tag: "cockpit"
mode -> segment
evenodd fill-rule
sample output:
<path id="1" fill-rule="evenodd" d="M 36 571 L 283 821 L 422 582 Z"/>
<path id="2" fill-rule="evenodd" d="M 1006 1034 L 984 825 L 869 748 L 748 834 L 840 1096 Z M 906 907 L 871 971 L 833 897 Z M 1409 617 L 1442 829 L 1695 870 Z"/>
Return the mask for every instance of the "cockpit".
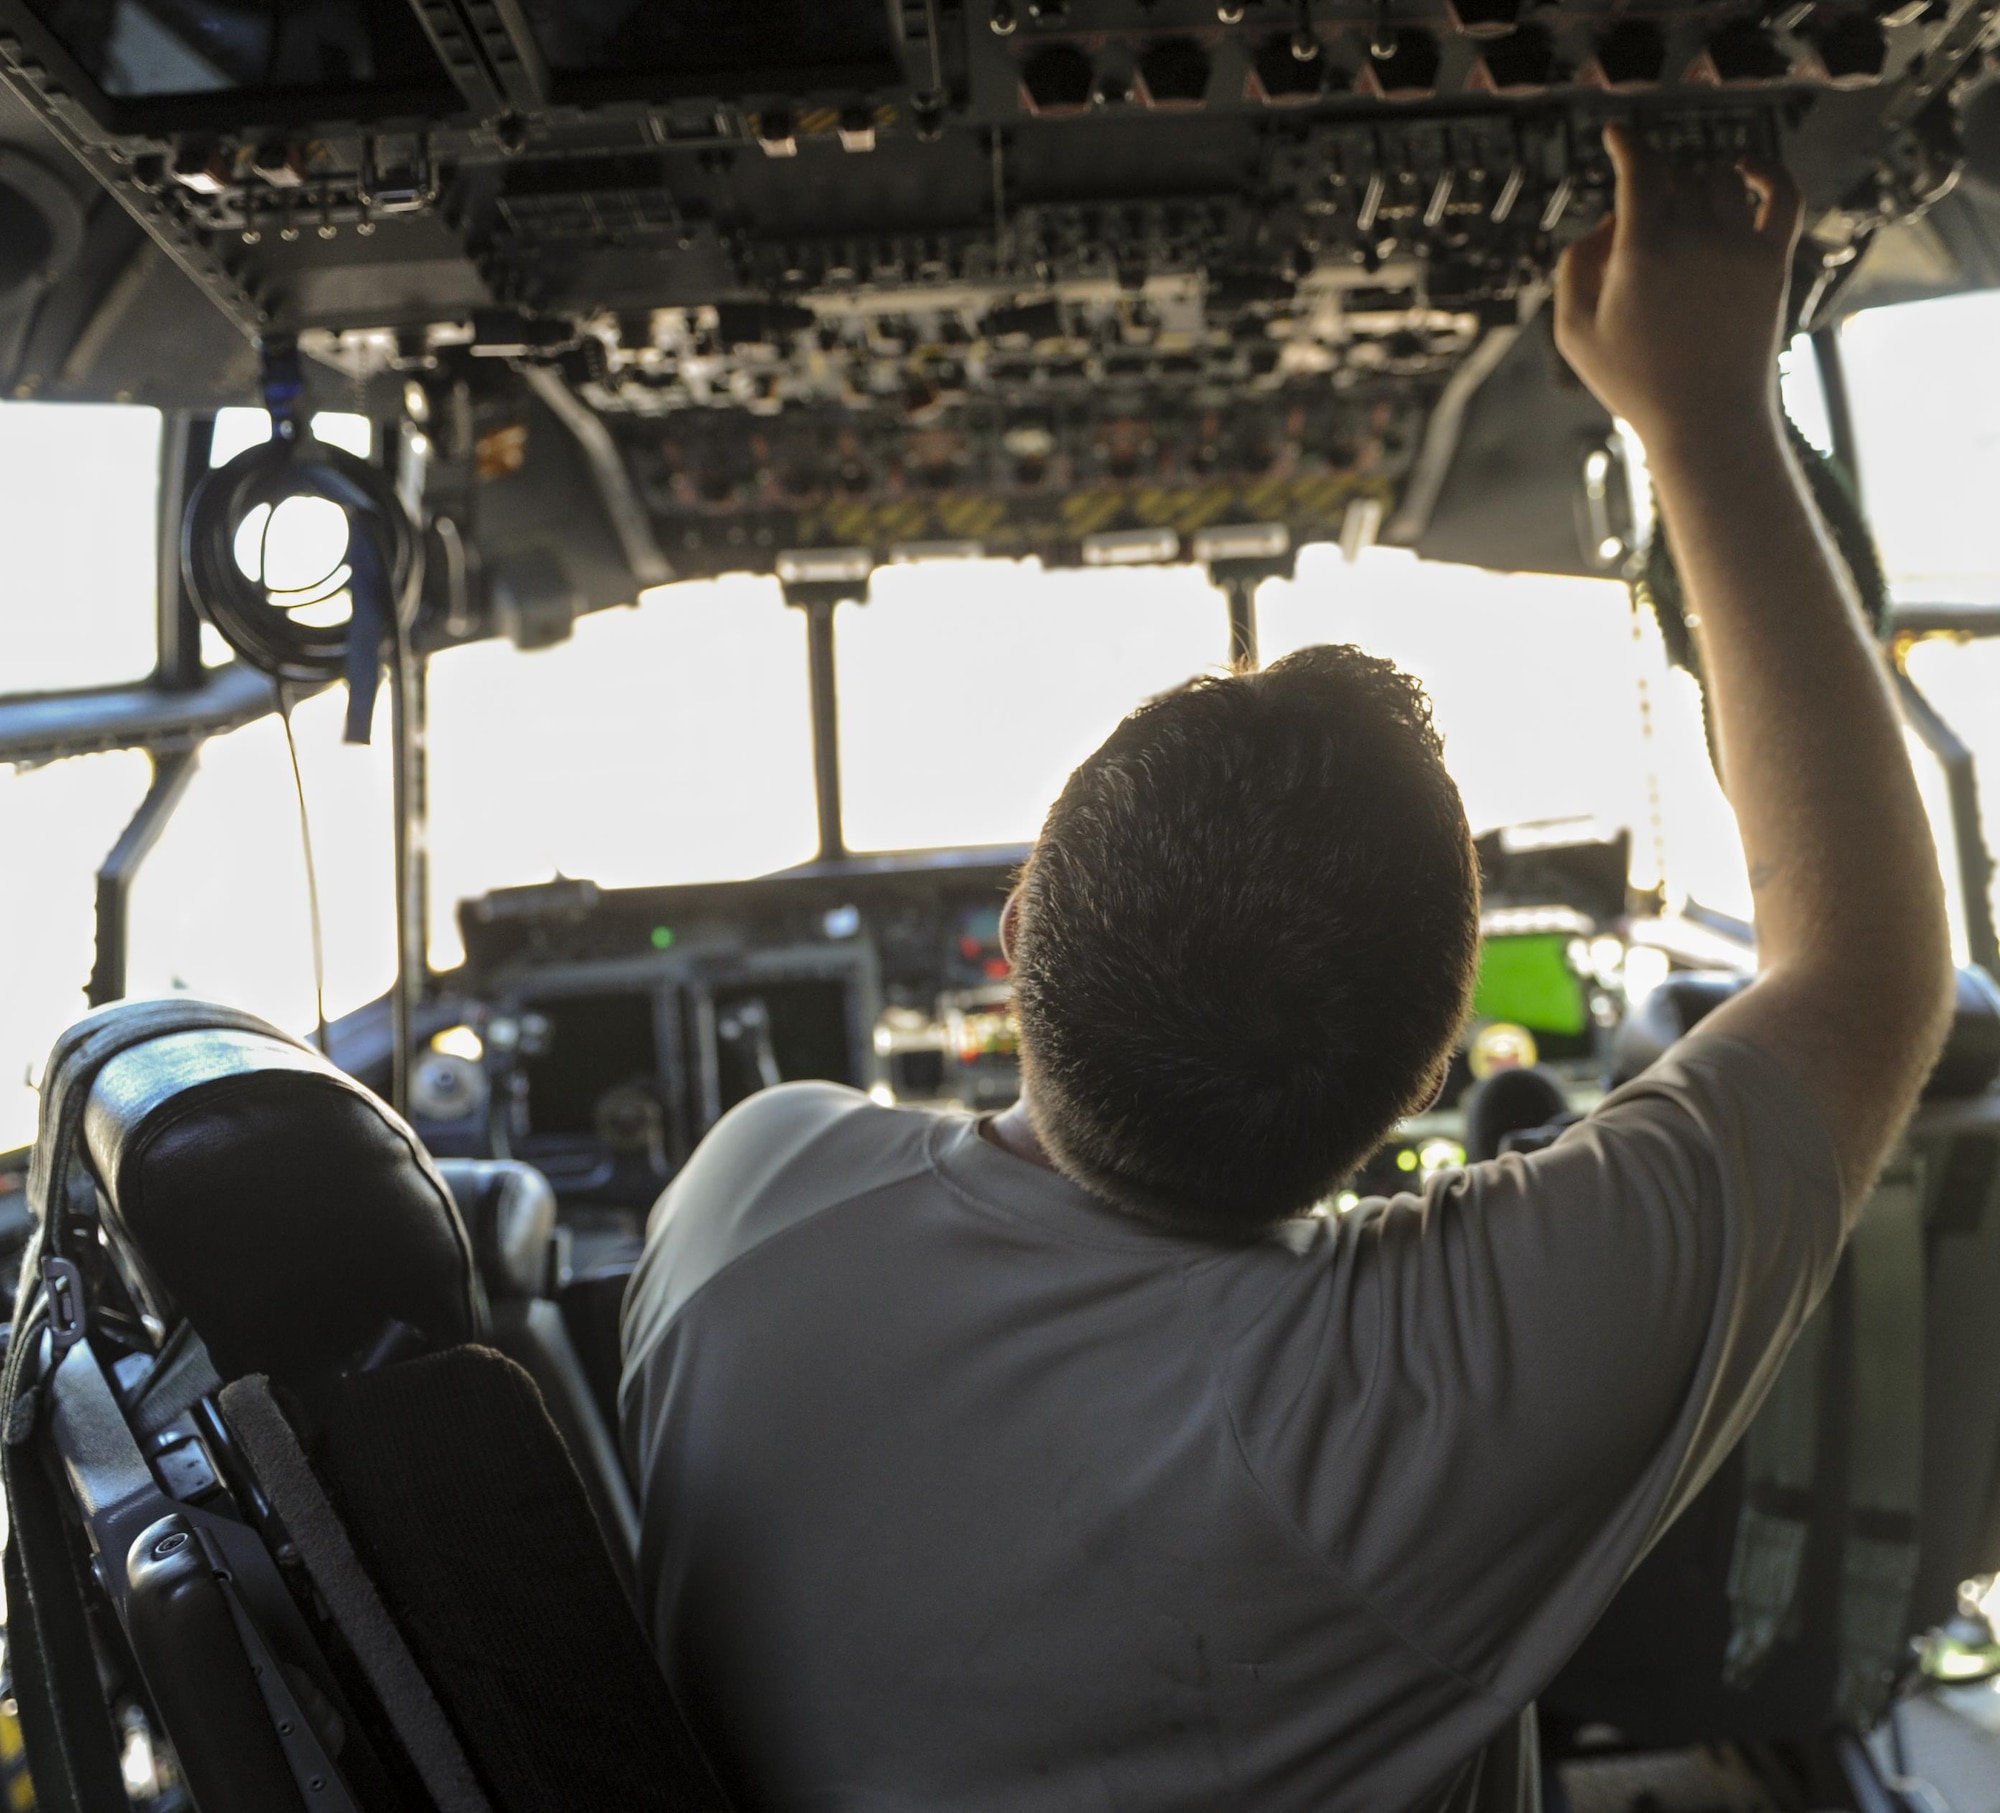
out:
<path id="1" fill-rule="evenodd" d="M 524 1479 L 521 1515 L 594 1618 L 617 1623 L 632 1578 L 633 1486 L 619 1448 L 619 1313 L 653 1205 L 728 1111 L 774 1085 L 826 1080 L 889 1104 L 999 1113 L 1022 1083 L 1002 910 L 1062 781 L 1125 712 L 1184 682 L 1351 640 L 1424 681 L 1478 840 L 1481 950 L 1470 1015 L 1441 1089 L 1314 1209 L 1324 1219 L 1478 1161 L 1538 1151 L 1740 989 L 1756 968 L 1755 915 L 1641 445 L 1561 362 L 1548 318 L 1555 262 L 1609 207 L 1608 120 L 1685 163 L 1781 159 L 1805 193 L 1781 381 L 1797 447 L 1884 648 L 1943 862 L 1961 981 L 1952 1038 L 1898 1162 L 1903 1219 L 1852 1258 L 1809 1358 L 1541 1701 L 1550 1810 L 1836 1805 L 1971 1813 L 2000 1776 L 2000 1392 L 1982 1331 L 2000 1282 L 2000 1005 L 1992 863 L 2000 561 L 1985 500 L 2000 477 L 2000 14 L 1988 0 L 1638 9 L 1475 0 L 919 0 L 571 7 L 351 0 L 311 8 L 0 2 L 0 838 L 0 1248 L 28 1274 L 7 1385 L 13 1615 L 0 1759 L 19 1806 L 160 1808 L 722 1805 L 679 1724 L 633 1737 L 662 1704 L 636 1625 L 605 1641 L 605 1704 L 588 1713 L 589 1620 L 506 1586 L 479 1505 Z M 530 1718 L 536 1651 L 505 1620 L 547 1614 L 567 1684 Z M 396 1533 L 458 1520 L 475 1533 L 450 1567 Z M 610 1764 L 545 1749 L 587 1715 Z"/>

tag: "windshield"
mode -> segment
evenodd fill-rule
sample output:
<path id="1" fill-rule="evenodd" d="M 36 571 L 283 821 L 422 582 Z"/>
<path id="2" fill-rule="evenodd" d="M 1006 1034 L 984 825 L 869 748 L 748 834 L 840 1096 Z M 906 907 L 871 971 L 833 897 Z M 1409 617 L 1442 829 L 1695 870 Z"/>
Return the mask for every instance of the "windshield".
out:
<path id="1" fill-rule="evenodd" d="M 433 962 L 457 961 L 454 901 L 494 888 L 578 876 L 609 886 L 744 877 L 809 859 L 816 847 L 805 619 L 784 606 L 776 582 L 740 577 L 650 591 L 637 608 L 586 616 L 566 643 L 527 655 L 501 641 L 452 650 L 430 664 Z"/>
<path id="2" fill-rule="evenodd" d="M 954 562 L 893 567 L 877 574 L 867 605 L 842 607 L 837 622 L 844 819 L 849 845 L 866 850 L 1030 841 L 1069 773 L 1138 702 L 1227 662 L 1227 609 L 1204 575 L 1194 569 L 1049 573 L 1030 563 Z"/>
<path id="3" fill-rule="evenodd" d="M 528 654 L 496 640 L 447 651 L 430 662 L 432 963 L 458 962 L 457 901 L 561 874 L 616 885 L 744 877 L 811 859 L 817 849 L 805 621 L 770 580 L 740 577 L 649 591 L 637 608 L 586 616 L 567 643 Z M 1377 547 L 1353 562 L 1320 545 L 1301 551 L 1295 578 L 1262 586 L 1255 617 L 1264 661 L 1322 639 L 1360 642 L 1423 679 L 1475 828 L 1561 818 L 1631 831 L 1635 883 L 1747 918 L 1751 904 L 1732 820 L 1706 756 L 1698 689 L 1666 664 L 1657 633 L 1619 584 L 1441 566 Z M 879 570 L 867 602 L 835 613 L 845 837 L 859 851 L 1028 841 L 1072 767 L 1129 708 L 1227 660 L 1227 606 L 1202 573 L 1184 567 L 1059 572 L 1002 562 L 933 562 Z M 154 664 L 154 519 L 161 423 L 150 409 L 0 404 L 0 516 L 8 531 L 9 588 L 0 611 L 0 691 L 17 693 L 140 680 Z M 2000 600 L 2000 296 L 1987 294 L 1871 311 L 1841 330 L 1866 498 L 1895 596 L 1905 606 Z M 211 741 L 131 900 L 129 988 L 213 993 L 302 1029 L 312 1022 L 309 919 L 297 812 L 281 726 L 267 719 Z M 36 856 L 33 885 L 10 889 L 0 1025 L 0 1149 L 26 1138 L 35 1100 L 23 1081 L 82 1002 L 91 960 L 92 876 L 146 788 L 146 758 L 133 753 L 78 757 L 0 779 L 0 836 Z M 386 749 L 340 743 L 341 700 L 329 693 L 300 707 L 297 738 L 319 858 L 330 1014 L 380 995 L 392 975 Z M 1909 650 L 1906 667 L 1980 759 L 1990 840 L 2000 789 L 2000 643 L 1930 639 Z M 1811 439 L 1830 439 L 1829 416 L 1802 345 L 1787 357 L 1787 400 Z M 266 432 L 260 411 L 227 412 L 218 426 L 218 457 Z M 1923 749 L 1916 764 L 1942 832 L 1949 822 L 1942 770 Z M 367 423 L 325 417 L 321 432 L 365 449 Z"/>
<path id="4" fill-rule="evenodd" d="M 2000 529 L 1993 507 L 2000 494 L 2000 294 L 1983 293 L 1865 311 L 1845 325 L 1841 344 L 1860 452 L 1861 482 L 1893 596 L 1901 603 L 2000 603 Z"/>
<path id="5" fill-rule="evenodd" d="M 157 410 L 117 406 L 11 403 L 0 405 L 0 550 L 4 550 L 4 605 L 0 605 L 0 694 L 45 692 L 140 680 L 153 671 L 156 655 L 156 547 L 161 418 Z"/>

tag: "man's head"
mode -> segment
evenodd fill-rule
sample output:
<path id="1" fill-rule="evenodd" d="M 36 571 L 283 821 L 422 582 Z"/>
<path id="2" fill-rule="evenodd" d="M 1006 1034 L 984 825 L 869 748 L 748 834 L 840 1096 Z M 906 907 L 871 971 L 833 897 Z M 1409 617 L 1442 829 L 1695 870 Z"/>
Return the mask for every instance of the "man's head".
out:
<path id="1" fill-rule="evenodd" d="M 1468 1001 L 1476 955 L 1479 879 L 1467 824 L 1421 689 L 1389 663 L 1350 647 L 1317 646 L 1259 673 L 1197 682 L 1141 707 L 1074 773 L 1051 811 L 1008 913 L 1029 1111 L 1036 1134 L 1058 1167 L 1097 1193 L 1147 1218 L 1216 1235 L 1250 1237 L 1326 1196 L 1404 1114 L 1424 1106 L 1438 1087 Z"/>

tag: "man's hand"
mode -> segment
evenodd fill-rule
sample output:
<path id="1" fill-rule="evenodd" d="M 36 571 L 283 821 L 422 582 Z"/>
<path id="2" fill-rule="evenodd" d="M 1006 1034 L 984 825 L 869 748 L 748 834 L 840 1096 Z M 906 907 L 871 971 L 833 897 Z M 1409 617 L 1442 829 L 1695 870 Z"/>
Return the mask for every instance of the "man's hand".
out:
<path id="1" fill-rule="evenodd" d="M 1605 136 L 1618 175 L 1615 214 L 1569 251 L 1558 273 L 1556 337 L 1565 355 L 1606 406 L 1633 424 L 1643 440 L 1701 652 L 1726 788 L 1738 819 L 1755 898 L 1761 979 L 1707 1022 L 1779 1057 L 1820 1108 L 1856 1207 L 1900 1129 L 1938 1050 L 1949 1002 L 1950 969 L 1939 867 L 1880 658 L 1783 436 L 1775 372 L 1800 201 L 1782 171 L 1758 169 L 1699 174 L 1677 168 L 1614 127 Z"/>
<path id="2" fill-rule="evenodd" d="M 1624 126 L 1612 125 L 1603 136 L 1616 173 L 1615 211 L 1564 255 L 1557 272 L 1555 336 L 1563 355 L 1609 410 L 1631 423 L 1651 452 L 1682 436 L 1745 425 L 1746 412 L 1775 410 L 1775 378 L 1790 262 L 1802 215 L 1798 192 L 1782 169 L 1747 164 L 1735 169 L 1689 170 L 1638 142 Z"/>

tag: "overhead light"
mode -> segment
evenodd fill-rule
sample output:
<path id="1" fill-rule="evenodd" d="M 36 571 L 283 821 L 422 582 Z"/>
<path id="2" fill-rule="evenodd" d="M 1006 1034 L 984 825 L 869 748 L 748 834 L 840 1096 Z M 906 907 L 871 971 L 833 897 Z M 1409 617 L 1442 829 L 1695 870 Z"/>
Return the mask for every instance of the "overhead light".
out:
<path id="1" fill-rule="evenodd" d="M 773 110 L 755 118 L 755 130 L 760 147 L 767 156 L 789 158 L 797 155 L 798 149 L 796 130 L 792 114 L 787 110 Z"/>
<path id="2" fill-rule="evenodd" d="M 1088 566 L 1115 566 L 1159 563 L 1176 559 L 1180 548 L 1180 538 L 1175 530 L 1162 527 L 1100 532 L 1085 536 L 1081 543 L 1081 561 Z"/>
<path id="3" fill-rule="evenodd" d="M 872 551 L 864 547 L 832 547 L 828 548 L 784 550 L 777 555 L 774 565 L 776 576 L 786 584 L 807 584 L 867 580 L 875 564 Z"/>
<path id="4" fill-rule="evenodd" d="M 1291 550 L 1289 528 L 1284 523 L 1257 523 L 1210 527 L 1197 532 L 1192 541 L 1192 558 L 1199 563 L 1233 560 L 1281 558 Z"/>

